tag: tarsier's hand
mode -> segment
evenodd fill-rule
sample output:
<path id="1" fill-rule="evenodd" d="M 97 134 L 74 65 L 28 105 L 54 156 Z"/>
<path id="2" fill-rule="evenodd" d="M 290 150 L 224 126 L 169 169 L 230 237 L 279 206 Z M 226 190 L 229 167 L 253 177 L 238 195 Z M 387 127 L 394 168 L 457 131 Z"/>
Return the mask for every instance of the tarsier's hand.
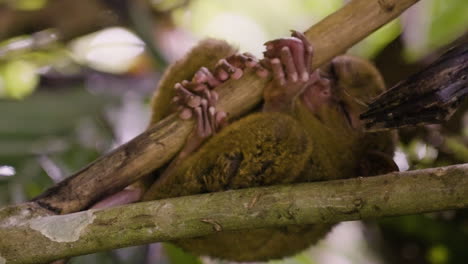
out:
<path id="1" fill-rule="evenodd" d="M 303 34 L 296 31 L 292 31 L 292 37 L 288 38 L 282 38 L 265 43 L 266 49 L 262 63 L 266 67 L 273 72 L 273 79 L 271 83 L 267 85 L 264 91 L 265 106 L 263 110 L 270 111 L 279 111 L 288 110 L 291 106 L 292 101 L 308 87 L 316 84 L 327 86 L 326 80 L 321 79 L 318 71 L 312 71 L 311 67 L 311 63 L 313 56 L 313 50 L 312 46 Z"/>

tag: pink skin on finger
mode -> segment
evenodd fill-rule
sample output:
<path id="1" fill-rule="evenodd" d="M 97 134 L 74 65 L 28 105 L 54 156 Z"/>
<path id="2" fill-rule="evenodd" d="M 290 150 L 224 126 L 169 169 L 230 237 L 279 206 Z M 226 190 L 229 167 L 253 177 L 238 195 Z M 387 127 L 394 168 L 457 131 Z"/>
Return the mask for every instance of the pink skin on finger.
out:
<path id="1" fill-rule="evenodd" d="M 217 132 L 226 126 L 227 126 L 227 113 L 222 111 L 215 113 L 215 119 L 217 128 Z"/>
<path id="2" fill-rule="evenodd" d="M 287 76 L 288 81 L 293 82 L 297 82 L 298 80 L 298 74 L 296 70 L 296 66 L 295 66 L 291 52 L 289 48 L 290 47 L 283 47 L 281 51 L 281 61 L 285 68 L 287 74 L 286 78 Z"/>
<path id="3" fill-rule="evenodd" d="M 304 64 L 305 62 L 306 71 L 309 72 L 311 71 L 311 63 L 313 55 L 313 48 L 312 46 L 304 34 L 300 32 L 293 30 L 292 31 L 292 36 L 297 38 L 301 40 L 304 46 L 304 50 L 305 54 L 304 57 L 305 59 Z M 303 80 L 307 81 L 305 77 L 303 75 Z M 307 77 L 309 76 L 308 74 Z"/>
<path id="4" fill-rule="evenodd" d="M 192 79 L 193 82 L 198 83 L 202 83 L 207 81 L 207 77 L 205 72 L 203 70 L 204 67 L 201 67 L 203 68 L 199 68 L 201 69 L 197 71 Z"/>
<path id="5" fill-rule="evenodd" d="M 276 82 L 278 84 L 281 86 L 284 86 L 286 82 L 285 80 L 285 76 L 280 60 L 276 58 L 270 60 L 272 68 L 273 74 L 273 78 Z"/>
<path id="6" fill-rule="evenodd" d="M 221 83 L 209 70 L 205 68 L 207 77 L 207 81 L 211 88 L 214 88 L 220 85 Z"/>
<path id="7" fill-rule="evenodd" d="M 215 133 L 217 129 L 216 124 L 215 116 L 216 112 L 215 108 L 212 106 L 211 105 L 208 109 L 209 124 L 211 128 L 212 133 Z"/>
<path id="8" fill-rule="evenodd" d="M 191 118 L 192 116 L 192 110 L 188 108 L 184 108 L 180 111 L 179 115 L 179 119 L 180 118 L 183 120 L 187 120 Z"/>
<path id="9" fill-rule="evenodd" d="M 218 79 L 222 81 L 226 81 L 229 77 L 229 74 L 224 70 L 220 68 L 218 68 L 215 70 L 215 74 Z"/>
<path id="10" fill-rule="evenodd" d="M 186 105 L 193 108 L 198 106 L 202 103 L 200 102 L 204 99 L 202 99 L 198 96 L 192 96 L 188 97 L 188 98 L 186 102 Z"/>
<path id="11" fill-rule="evenodd" d="M 243 70 L 239 68 L 238 68 L 234 71 L 235 72 L 231 74 L 231 78 L 235 80 L 236 80 L 240 79 L 243 75 Z"/>

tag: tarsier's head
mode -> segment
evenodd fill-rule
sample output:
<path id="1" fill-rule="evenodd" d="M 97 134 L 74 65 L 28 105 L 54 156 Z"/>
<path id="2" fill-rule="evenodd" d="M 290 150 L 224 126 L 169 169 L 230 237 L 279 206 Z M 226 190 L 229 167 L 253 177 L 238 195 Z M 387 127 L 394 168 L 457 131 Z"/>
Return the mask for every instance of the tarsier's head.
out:
<path id="1" fill-rule="evenodd" d="M 374 98 L 383 92 L 385 89 L 384 81 L 377 69 L 367 60 L 351 56 L 340 56 L 335 58 L 329 63 L 322 67 L 319 72 L 322 81 L 317 82 L 306 89 L 302 97 L 307 107 L 313 112 L 319 113 L 323 105 L 332 106 L 342 112 L 351 126 L 355 128 L 361 126 L 358 115 L 367 109 L 367 104 Z"/>

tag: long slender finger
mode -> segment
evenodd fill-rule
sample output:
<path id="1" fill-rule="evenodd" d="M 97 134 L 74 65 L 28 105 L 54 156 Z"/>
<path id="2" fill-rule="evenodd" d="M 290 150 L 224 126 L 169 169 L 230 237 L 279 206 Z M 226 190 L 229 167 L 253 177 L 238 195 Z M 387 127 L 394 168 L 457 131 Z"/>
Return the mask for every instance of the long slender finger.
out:
<path id="1" fill-rule="evenodd" d="M 206 89 L 203 93 L 203 98 L 207 100 L 209 106 L 213 106 L 215 104 L 214 99 L 211 93 L 211 91 L 207 90 Z"/>
<path id="2" fill-rule="evenodd" d="M 298 81 L 298 74 L 291 52 L 290 48 L 286 46 L 282 48 L 281 53 L 281 61 L 285 68 L 286 74 L 287 81 L 296 82 Z"/>
<path id="3" fill-rule="evenodd" d="M 223 68 L 218 65 L 215 69 L 214 71 L 215 77 L 221 81 L 226 81 L 229 77 L 229 73 L 224 70 Z"/>
<path id="4" fill-rule="evenodd" d="M 186 89 L 191 91 L 199 93 L 204 91 L 205 90 L 209 90 L 209 88 L 207 84 L 203 83 L 190 82 L 190 83 L 184 86 Z"/>
<path id="5" fill-rule="evenodd" d="M 190 119 L 193 115 L 192 110 L 188 108 L 182 108 L 182 109 L 179 113 L 179 118 L 183 119 L 181 120 L 186 120 Z"/>
<path id="6" fill-rule="evenodd" d="M 305 58 L 305 65 L 308 73 L 309 71 L 310 73 L 313 54 L 313 47 L 309 41 L 303 33 L 293 30 L 292 31 L 292 36 L 297 38 L 301 40 L 304 46 Z"/>
<path id="7" fill-rule="evenodd" d="M 284 86 L 285 84 L 285 76 L 283 68 L 281 64 L 281 61 L 277 58 L 275 58 L 270 60 L 271 66 L 272 66 L 273 76 L 274 81 L 281 86 Z"/>
<path id="8" fill-rule="evenodd" d="M 252 54 L 248 53 L 244 53 L 242 54 L 236 54 L 231 56 L 226 59 L 228 63 L 237 68 L 243 69 L 247 68 L 251 68 L 258 64 L 258 60 Z"/>
<path id="9" fill-rule="evenodd" d="M 202 115 L 203 123 L 202 121 L 203 129 L 203 136 L 206 137 L 212 134 L 209 115 L 208 110 L 208 102 L 206 99 L 202 99 L 201 103 Z"/>
<path id="10" fill-rule="evenodd" d="M 223 59 L 219 61 L 219 67 L 221 67 L 224 71 L 228 73 L 231 78 L 236 80 L 242 77 L 243 73 L 243 70 L 230 64 L 226 59 Z"/>
<path id="11" fill-rule="evenodd" d="M 205 67 L 201 67 L 194 75 L 192 79 L 192 82 L 199 83 L 203 83 L 207 81 L 206 71 L 204 71 Z"/>
<path id="12" fill-rule="evenodd" d="M 196 96 L 192 96 L 188 97 L 185 104 L 188 106 L 193 108 L 198 106 L 200 105 L 202 100 L 204 100 L 200 98 L 202 97 Z"/>
<path id="13" fill-rule="evenodd" d="M 194 94 L 187 89 L 180 83 L 176 83 L 174 86 L 174 88 L 178 94 L 180 98 L 186 98 L 190 96 L 194 96 L 196 94 Z"/>
<path id="14" fill-rule="evenodd" d="M 176 83 L 175 86 L 176 92 L 178 93 L 178 97 L 181 98 L 178 103 L 187 105 L 187 106 L 191 107 L 195 107 L 199 105 L 200 103 L 200 97 L 191 92 L 187 89 L 181 84 L 180 83 Z"/>
<path id="15" fill-rule="evenodd" d="M 216 112 L 215 116 L 216 126 L 217 127 L 216 131 L 218 132 L 219 131 L 228 125 L 227 118 L 227 113 L 222 111 L 218 111 L 220 112 Z"/>
<path id="16" fill-rule="evenodd" d="M 202 138 L 204 138 L 204 132 L 203 115 L 201 106 L 198 107 L 194 108 L 193 111 L 194 112 L 197 124 L 196 127 L 197 135 Z"/>
<path id="17" fill-rule="evenodd" d="M 215 133 L 217 130 L 215 114 L 216 114 L 216 110 L 214 106 L 209 106 L 208 108 L 208 112 L 209 124 L 212 132 Z"/>
<path id="18" fill-rule="evenodd" d="M 217 103 L 219 99 L 219 95 L 216 91 L 212 90 L 213 91 L 210 91 L 213 102 L 212 104 L 213 106 L 217 104 L 215 103 Z"/>
<path id="19" fill-rule="evenodd" d="M 285 46 L 289 46 L 290 48 L 293 46 L 303 46 L 300 39 L 292 37 L 288 38 L 283 38 L 270 41 L 269 41 L 264 44 L 266 47 L 266 51 L 264 52 L 264 56 L 270 58 L 272 58 L 279 57 L 281 48 Z"/>
<path id="20" fill-rule="evenodd" d="M 299 43 L 293 42 L 289 47 L 298 73 L 301 77 L 301 78 L 304 82 L 308 81 L 309 75 L 308 69 L 307 69 L 305 61 L 305 54 L 304 45 L 303 43 Z"/>
<path id="21" fill-rule="evenodd" d="M 210 70 L 205 67 L 202 67 L 199 71 L 204 74 L 205 79 L 204 80 L 205 83 L 209 83 L 208 84 L 210 88 L 214 88 L 220 85 L 221 83 L 221 81 L 216 78 L 212 73 Z"/>

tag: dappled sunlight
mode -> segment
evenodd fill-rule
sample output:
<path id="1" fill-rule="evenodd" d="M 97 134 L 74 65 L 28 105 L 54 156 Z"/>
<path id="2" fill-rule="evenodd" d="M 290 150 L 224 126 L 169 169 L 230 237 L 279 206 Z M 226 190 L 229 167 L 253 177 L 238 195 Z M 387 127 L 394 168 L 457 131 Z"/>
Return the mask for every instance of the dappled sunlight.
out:
<path id="1" fill-rule="evenodd" d="M 106 72 L 118 73 L 122 73 L 128 70 L 137 56 L 141 54 L 144 50 L 144 43 L 132 33 L 122 28 L 110 28 L 76 40 L 71 45 L 71 47 L 76 59 L 82 63 Z"/>

